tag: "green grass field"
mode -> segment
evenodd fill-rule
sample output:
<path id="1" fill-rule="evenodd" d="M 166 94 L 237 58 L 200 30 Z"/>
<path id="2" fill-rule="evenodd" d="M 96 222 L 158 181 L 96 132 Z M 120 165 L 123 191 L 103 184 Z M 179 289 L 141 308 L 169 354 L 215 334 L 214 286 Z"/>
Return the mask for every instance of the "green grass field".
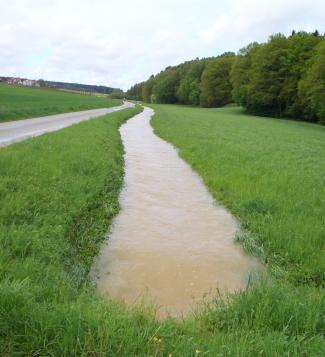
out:
<path id="1" fill-rule="evenodd" d="M 267 267 L 272 282 L 259 297 L 255 306 L 250 306 L 251 310 L 246 311 L 247 316 L 239 315 L 241 308 L 247 304 L 246 298 L 242 298 L 230 316 L 236 317 L 234 324 L 229 322 L 232 327 L 239 329 L 242 324 L 267 328 L 271 321 L 278 319 L 287 307 L 302 306 L 310 324 L 315 328 L 314 333 L 324 334 L 325 330 L 325 296 L 324 292 L 325 268 L 325 127 L 298 122 L 257 117 L 248 115 L 238 108 L 228 107 L 217 109 L 203 109 L 178 106 L 163 106 L 155 105 L 156 114 L 152 122 L 156 133 L 179 149 L 180 154 L 200 175 L 215 198 L 226 206 L 241 222 L 242 232 L 237 238 L 243 245 L 246 250 L 260 258 Z M 290 326 L 296 325 L 296 334 L 303 324 L 297 320 L 299 312 L 292 309 L 286 325 L 283 320 L 283 330 L 287 329 L 287 335 L 293 336 Z M 273 305 L 276 300 L 277 303 L 272 315 L 261 309 L 255 317 L 256 310 L 265 304 Z M 284 290 L 279 289 L 273 290 L 273 286 L 279 284 Z M 319 304 L 308 305 L 314 298 Z"/>
<path id="2" fill-rule="evenodd" d="M 61 113 L 68 112 L 99 108 L 110 107 L 119 105 L 122 101 L 104 97 L 85 95 L 51 89 L 39 88 L 18 87 L 4 84 L 0 84 L 0 122 L 15 120 Z"/>
<path id="3" fill-rule="evenodd" d="M 220 201 L 239 218 L 245 231 L 239 238 L 249 250 L 254 250 L 278 275 L 296 285 L 320 286 L 324 284 L 325 268 L 325 127 L 290 121 L 270 119 L 245 115 L 240 109 L 231 107 L 219 109 L 201 109 L 176 106 L 154 106 L 157 113 L 153 122 L 156 133 L 180 149 L 180 154 L 200 175 L 216 199 Z"/>
<path id="4" fill-rule="evenodd" d="M 162 105 L 154 107 L 157 113 L 152 122 L 156 132 L 179 148 L 181 156 L 201 175 L 214 196 L 224 203 L 241 221 L 245 233 L 239 237 L 247 249 L 256 254 L 268 265 L 269 277 L 265 282 L 251 284 L 247 290 L 229 297 L 228 303 L 217 300 L 200 313 L 178 321 L 170 319 L 159 322 L 143 308 L 128 310 L 121 304 L 103 299 L 96 294 L 88 280 L 88 272 L 113 217 L 119 211 L 118 196 L 123 180 L 123 148 L 117 128 L 128 118 L 138 112 L 139 108 L 124 110 L 0 149 L 0 355 L 37 356 L 287 356 L 319 356 L 325 354 L 324 330 L 325 300 L 322 284 L 323 262 L 322 257 L 324 206 L 324 158 L 325 128 L 314 125 L 244 116 L 237 108 L 201 109 Z"/>

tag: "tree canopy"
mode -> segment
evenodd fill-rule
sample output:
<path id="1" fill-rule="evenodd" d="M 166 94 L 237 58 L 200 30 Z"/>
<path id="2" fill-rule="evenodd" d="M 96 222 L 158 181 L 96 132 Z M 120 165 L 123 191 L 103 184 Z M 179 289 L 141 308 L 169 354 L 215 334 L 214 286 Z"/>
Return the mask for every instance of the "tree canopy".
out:
<path id="1" fill-rule="evenodd" d="M 266 43 L 252 43 L 240 50 L 237 55 L 231 52 L 227 52 L 217 57 L 197 59 L 185 62 L 177 66 L 169 67 L 144 82 L 135 85 L 128 90 L 126 94 L 128 98 L 153 103 L 176 103 L 209 107 L 219 107 L 234 102 L 246 108 L 248 112 L 259 115 L 294 118 L 314 122 L 325 123 L 325 37 L 317 31 L 310 33 L 301 31 L 297 32 L 293 30 L 290 36 L 279 34 L 272 35 Z"/>

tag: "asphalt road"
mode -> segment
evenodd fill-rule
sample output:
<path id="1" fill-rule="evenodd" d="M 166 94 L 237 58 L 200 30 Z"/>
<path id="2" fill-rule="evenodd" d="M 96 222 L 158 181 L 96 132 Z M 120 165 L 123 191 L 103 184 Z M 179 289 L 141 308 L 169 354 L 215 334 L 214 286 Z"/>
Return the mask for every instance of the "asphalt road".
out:
<path id="1" fill-rule="evenodd" d="M 71 125 L 103 115 L 107 114 L 127 108 L 132 107 L 133 103 L 127 102 L 122 105 L 116 107 L 96 109 L 76 112 L 53 115 L 35 118 L 2 123 L 0 123 L 0 147 L 6 146 L 18 141 L 21 141 L 28 138 L 41 135 L 48 132 L 56 131 Z"/>

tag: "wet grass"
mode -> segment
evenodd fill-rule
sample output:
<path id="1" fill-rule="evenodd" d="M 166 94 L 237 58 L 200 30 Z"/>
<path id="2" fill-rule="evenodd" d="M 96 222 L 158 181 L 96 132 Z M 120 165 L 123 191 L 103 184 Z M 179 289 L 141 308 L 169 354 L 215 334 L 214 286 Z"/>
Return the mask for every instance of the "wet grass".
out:
<path id="1" fill-rule="evenodd" d="M 4 84 L 0 84 L 0 122 L 15 120 L 68 112 L 99 108 L 103 108 L 115 106 L 122 104 L 120 100 L 103 97 L 67 92 L 53 89 L 20 87 Z"/>
<path id="2" fill-rule="evenodd" d="M 228 305 L 219 299 L 207 306 L 206 310 L 184 320 L 167 319 L 159 323 L 143 306 L 129 311 L 122 305 L 112 301 L 107 302 L 96 294 L 88 280 L 88 272 L 113 217 L 119 211 L 118 196 L 123 180 L 123 148 L 117 128 L 129 117 L 140 110 L 136 108 L 121 111 L 0 149 L 0 355 L 9 356 L 195 356 L 271 356 L 293 355 L 317 356 L 325 354 L 324 333 L 324 296 L 322 288 L 308 282 L 302 283 L 284 273 L 258 285 L 253 284 L 244 292 L 229 297 Z M 179 142 L 182 155 L 186 157 L 182 142 L 189 136 L 193 136 L 188 155 L 194 155 L 196 146 L 215 131 L 220 132 L 228 125 L 227 120 L 217 129 L 214 122 L 218 120 L 216 112 L 204 126 L 205 109 L 200 109 L 202 121 L 189 121 L 193 109 L 188 109 L 188 116 L 183 108 L 158 106 L 154 125 L 159 134 Z M 262 203 L 244 206 L 265 216 L 271 214 L 278 206 Z M 224 203 L 230 204 L 231 185 L 222 189 Z M 272 261 L 271 265 L 285 272 L 291 270 Z M 263 254 L 268 257 L 270 248 L 264 247 Z M 247 224 L 247 231 L 260 235 Z M 249 236 L 256 246 L 260 247 L 259 241 Z M 237 121 L 246 120 L 234 112 Z M 224 141 L 233 132 L 229 129 Z M 226 171 L 230 171 L 232 166 L 230 161 Z M 211 164 L 213 155 L 209 151 Z M 211 170 L 208 164 L 204 170 Z M 202 173 L 207 181 L 207 173 Z"/>

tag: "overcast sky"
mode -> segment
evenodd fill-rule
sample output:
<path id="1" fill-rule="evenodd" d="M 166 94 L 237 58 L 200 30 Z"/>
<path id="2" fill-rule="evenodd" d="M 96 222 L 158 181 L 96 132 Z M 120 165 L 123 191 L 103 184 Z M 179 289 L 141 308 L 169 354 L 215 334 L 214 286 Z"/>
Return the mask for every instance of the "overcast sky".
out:
<path id="1" fill-rule="evenodd" d="M 127 89 L 135 83 L 146 79 L 169 65 L 174 65 L 193 58 L 213 56 L 226 51 L 236 51 L 253 41 L 265 42 L 270 34 L 278 32 L 289 34 L 292 29 L 312 31 L 316 28 L 324 33 L 325 27 L 325 0 L 149 0 L 0 0 L 0 75 L 25 77 L 35 79 L 42 78 L 50 80 L 69 81 L 90 84 L 100 84 Z"/>

